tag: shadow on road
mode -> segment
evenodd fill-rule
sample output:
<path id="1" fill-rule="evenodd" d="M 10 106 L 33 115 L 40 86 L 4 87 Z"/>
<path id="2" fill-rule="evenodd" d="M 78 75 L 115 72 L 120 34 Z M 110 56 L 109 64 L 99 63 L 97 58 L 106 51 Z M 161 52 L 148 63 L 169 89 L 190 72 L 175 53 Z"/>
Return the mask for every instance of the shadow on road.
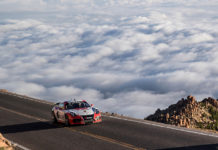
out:
<path id="1" fill-rule="evenodd" d="M 208 145 L 204 145 L 192 146 L 180 147 L 174 148 L 160 149 L 163 150 L 218 150 L 218 144 L 206 144 Z"/>
<path id="2" fill-rule="evenodd" d="M 53 129 L 58 128 L 62 128 L 65 126 L 58 124 L 53 124 L 50 122 L 32 122 L 30 123 L 18 124 L 12 125 L 0 126 L 0 133 L 4 134 L 13 133 L 22 132 L 33 131 L 42 130 Z"/>

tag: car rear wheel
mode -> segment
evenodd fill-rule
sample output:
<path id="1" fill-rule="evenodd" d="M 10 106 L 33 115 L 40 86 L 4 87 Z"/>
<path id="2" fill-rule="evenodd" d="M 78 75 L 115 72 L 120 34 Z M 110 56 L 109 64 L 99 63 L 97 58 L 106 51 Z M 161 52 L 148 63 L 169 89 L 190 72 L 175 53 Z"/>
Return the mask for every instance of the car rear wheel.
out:
<path id="1" fill-rule="evenodd" d="M 51 114 L 53 123 L 57 123 L 57 119 L 53 111 L 52 112 Z"/>

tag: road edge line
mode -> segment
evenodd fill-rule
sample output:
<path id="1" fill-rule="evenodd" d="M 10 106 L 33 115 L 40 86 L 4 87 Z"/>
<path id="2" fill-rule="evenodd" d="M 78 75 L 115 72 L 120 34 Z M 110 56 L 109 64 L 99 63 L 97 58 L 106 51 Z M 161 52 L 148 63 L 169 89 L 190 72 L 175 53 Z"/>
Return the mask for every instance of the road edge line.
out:
<path id="1" fill-rule="evenodd" d="M 203 132 L 199 132 L 191 130 L 181 129 L 183 128 L 170 127 L 169 125 L 167 126 L 162 125 L 153 123 L 145 122 L 143 121 L 145 120 L 140 121 L 134 120 L 123 118 L 121 118 L 113 116 L 109 116 L 103 115 L 103 116 L 111 118 L 115 118 L 116 119 L 129 121 L 138 123 L 150 125 L 158 127 L 170 129 L 174 130 L 181 131 L 189 133 L 192 133 L 200 135 L 208 136 L 218 138 L 218 135 Z"/>
<path id="2" fill-rule="evenodd" d="M 20 148 L 22 150 L 32 150 L 24 146 L 13 141 L 6 139 L 12 144 L 13 148 L 14 146 L 16 150 L 16 147 Z"/>

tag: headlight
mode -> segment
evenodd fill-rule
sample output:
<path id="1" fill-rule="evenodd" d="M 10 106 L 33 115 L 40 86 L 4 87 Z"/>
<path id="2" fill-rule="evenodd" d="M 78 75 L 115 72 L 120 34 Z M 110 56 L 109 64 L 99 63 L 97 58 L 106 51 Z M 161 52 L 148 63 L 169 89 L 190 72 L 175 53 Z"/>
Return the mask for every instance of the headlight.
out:
<path id="1" fill-rule="evenodd" d="M 96 110 L 96 114 L 99 114 L 99 110 L 97 108 Z"/>
<path id="2" fill-rule="evenodd" d="M 95 112 L 93 113 L 99 114 L 99 110 L 95 108 L 93 108 L 91 109 Z"/>
<path id="3" fill-rule="evenodd" d="M 69 113 L 73 116 L 77 116 L 77 114 L 73 112 L 71 112 Z"/>

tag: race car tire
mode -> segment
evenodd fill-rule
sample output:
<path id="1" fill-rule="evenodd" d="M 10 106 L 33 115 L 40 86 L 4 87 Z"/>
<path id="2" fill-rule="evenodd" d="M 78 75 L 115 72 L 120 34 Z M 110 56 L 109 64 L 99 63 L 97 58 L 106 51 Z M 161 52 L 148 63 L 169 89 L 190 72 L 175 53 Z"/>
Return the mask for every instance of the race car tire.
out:
<path id="1" fill-rule="evenodd" d="M 53 123 L 57 123 L 57 119 L 53 111 L 52 112 L 51 114 Z"/>
<path id="2" fill-rule="evenodd" d="M 65 115 L 65 125 L 68 126 L 70 125 L 69 120 L 67 115 Z"/>

